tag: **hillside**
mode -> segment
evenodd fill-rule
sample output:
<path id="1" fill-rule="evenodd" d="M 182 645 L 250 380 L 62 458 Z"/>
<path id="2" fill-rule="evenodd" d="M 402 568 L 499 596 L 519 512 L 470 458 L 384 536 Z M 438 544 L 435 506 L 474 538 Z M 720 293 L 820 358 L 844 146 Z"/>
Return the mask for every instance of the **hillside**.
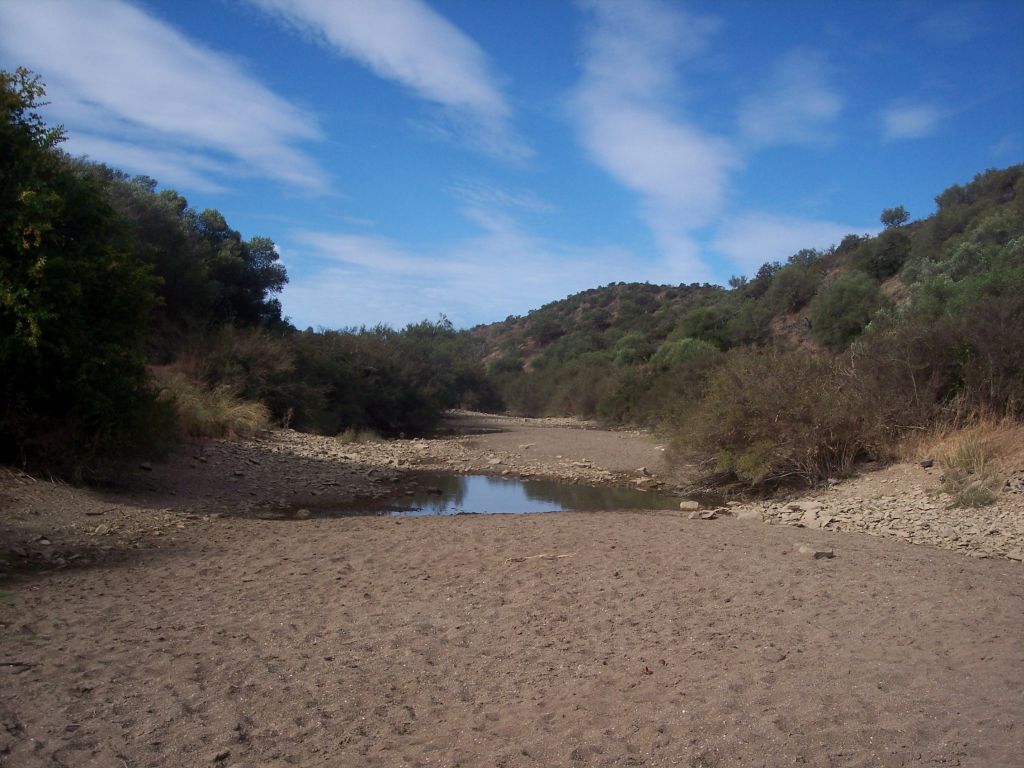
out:
<path id="1" fill-rule="evenodd" d="M 920 311 L 940 314 L 966 302 L 982 282 L 998 293 L 1004 291 L 991 281 L 1012 283 L 1020 277 L 1006 251 L 1022 232 L 1021 166 L 980 174 L 966 186 L 953 186 L 936 197 L 937 212 L 912 223 L 902 206 L 882 211 L 883 231 L 874 237 L 851 234 L 826 251 L 803 249 L 783 263 L 765 263 L 753 277 L 733 277 L 728 288 L 699 284 L 668 286 L 622 282 L 584 291 L 520 316 L 472 330 L 486 345 L 485 362 L 511 408 L 533 415 L 561 413 L 629 420 L 634 414 L 617 412 L 604 397 L 577 399 L 558 396 L 567 388 L 551 384 L 553 379 L 575 378 L 572 370 L 584 369 L 622 380 L 674 366 L 690 354 L 748 347 L 771 347 L 820 353 L 840 353 L 869 328 L 897 323 L 907 315 Z M 523 397 L 524 380 L 530 380 L 531 397 Z"/>
<path id="2" fill-rule="evenodd" d="M 936 196 L 937 211 L 913 223 L 901 205 L 881 212 L 882 231 L 874 237 L 851 234 L 825 251 L 802 249 L 784 263 L 766 262 L 753 277 L 733 277 L 729 287 L 616 284 L 583 292 L 530 313 L 472 331 L 484 344 L 488 374 L 507 409 L 525 415 L 566 415 L 650 426 L 677 434 L 681 446 L 705 462 L 709 478 L 741 480 L 752 484 L 797 479 L 809 481 L 847 472 L 858 459 L 890 459 L 909 432 L 983 418 L 1019 417 L 1024 399 L 1024 252 L 1024 165 L 981 173 L 966 185 L 955 185 Z"/>

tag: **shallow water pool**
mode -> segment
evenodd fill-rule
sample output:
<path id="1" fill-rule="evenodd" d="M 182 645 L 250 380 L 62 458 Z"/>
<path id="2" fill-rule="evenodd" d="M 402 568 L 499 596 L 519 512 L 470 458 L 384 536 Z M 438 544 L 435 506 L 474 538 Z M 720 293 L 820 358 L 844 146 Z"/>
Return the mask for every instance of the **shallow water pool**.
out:
<path id="1" fill-rule="evenodd" d="M 540 480 L 523 480 L 480 475 L 433 474 L 421 476 L 419 487 L 411 493 L 381 503 L 379 514 L 394 516 L 449 515 L 464 514 L 515 514 L 560 511 L 592 511 L 614 509 L 678 509 L 678 498 L 653 492 L 624 488 L 576 485 Z"/>

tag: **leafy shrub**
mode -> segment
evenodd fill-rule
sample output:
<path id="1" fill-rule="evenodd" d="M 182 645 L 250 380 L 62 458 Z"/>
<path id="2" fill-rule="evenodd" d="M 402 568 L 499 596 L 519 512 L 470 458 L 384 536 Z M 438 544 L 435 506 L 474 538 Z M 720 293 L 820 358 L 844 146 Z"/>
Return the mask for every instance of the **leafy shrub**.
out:
<path id="1" fill-rule="evenodd" d="M 873 280 L 862 273 L 851 272 L 824 285 L 812 303 L 810 318 L 814 337 L 832 350 L 842 349 L 854 338 L 859 335 L 879 310 L 886 305 L 887 300 Z"/>
<path id="2" fill-rule="evenodd" d="M 814 262 L 807 263 L 795 262 L 784 267 L 776 273 L 764 297 L 765 303 L 775 313 L 795 312 L 807 304 L 815 296 L 821 277 L 820 270 Z"/>
<path id="3" fill-rule="evenodd" d="M 661 371 L 667 371 L 696 358 L 717 353 L 720 350 L 711 343 L 698 339 L 686 337 L 681 339 L 664 342 L 658 349 L 650 361 L 652 367 Z"/>
<path id="4" fill-rule="evenodd" d="M 878 279 L 884 279 L 897 273 L 907 260 L 911 252 L 911 240 L 909 234 L 899 229 L 888 229 L 882 233 L 873 241 L 865 243 L 857 250 L 853 261 L 855 266 L 870 275 Z"/>

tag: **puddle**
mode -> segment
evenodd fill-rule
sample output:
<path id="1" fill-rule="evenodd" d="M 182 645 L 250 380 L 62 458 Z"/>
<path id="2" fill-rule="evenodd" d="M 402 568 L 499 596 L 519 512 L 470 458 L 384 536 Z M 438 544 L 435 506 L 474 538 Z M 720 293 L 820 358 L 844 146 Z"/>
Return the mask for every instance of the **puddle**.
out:
<path id="1" fill-rule="evenodd" d="M 538 480 L 520 480 L 481 475 L 421 474 L 419 487 L 410 494 L 375 504 L 378 514 L 389 516 L 453 515 L 462 514 L 515 514 L 560 511 L 593 511 L 613 509 L 677 509 L 679 501 L 677 497 L 626 488 L 585 486 Z"/>

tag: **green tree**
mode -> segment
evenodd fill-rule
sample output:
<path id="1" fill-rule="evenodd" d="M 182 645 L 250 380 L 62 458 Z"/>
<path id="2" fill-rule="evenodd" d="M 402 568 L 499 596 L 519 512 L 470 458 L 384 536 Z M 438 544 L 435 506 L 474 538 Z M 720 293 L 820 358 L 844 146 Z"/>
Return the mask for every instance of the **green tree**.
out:
<path id="1" fill-rule="evenodd" d="M 23 68 L 13 73 L 0 71 L 0 240 L 0 443 L 15 460 L 80 458 L 118 447 L 140 432 L 153 404 L 143 360 L 148 314 L 155 301 L 153 277 L 134 260 L 98 181 L 78 174 L 57 147 L 64 137 L 62 128 L 48 128 L 38 112 L 45 92 L 39 78 Z"/>
<path id="2" fill-rule="evenodd" d="M 895 207 L 884 209 L 881 214 L 880 221 L 886 229 L 896 228 L 904 225 L 909 219 L 909 212 L 901 205 Z"/>

